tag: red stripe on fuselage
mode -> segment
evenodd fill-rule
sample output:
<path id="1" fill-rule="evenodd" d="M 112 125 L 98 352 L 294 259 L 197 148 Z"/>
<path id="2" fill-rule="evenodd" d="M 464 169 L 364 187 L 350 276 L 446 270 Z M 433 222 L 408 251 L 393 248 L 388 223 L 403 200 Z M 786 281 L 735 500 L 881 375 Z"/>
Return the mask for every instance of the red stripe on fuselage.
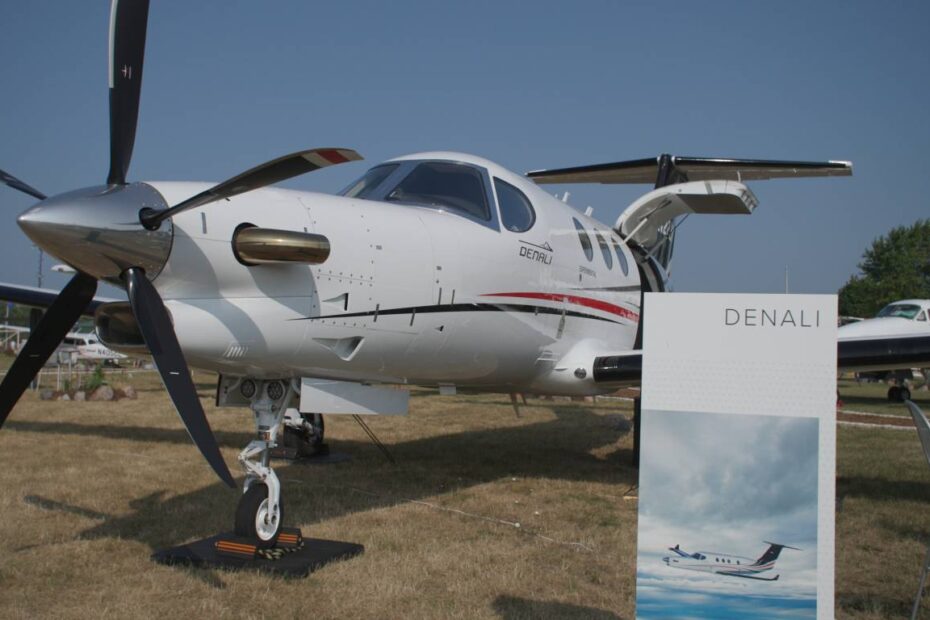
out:
<path id="1" fill-rule="evenodd" d="M 635 322 L 639 322 L 639 315 L 623 307 L 600 300 L 572 295 L 552 293 L 526 292 L 509 292 L 505 293 L 501 293 L 485 294 L 481 296 L 490 297 L 510 297 L 572 303 L 573 304 L 595 309 L 617 315 Z"/>

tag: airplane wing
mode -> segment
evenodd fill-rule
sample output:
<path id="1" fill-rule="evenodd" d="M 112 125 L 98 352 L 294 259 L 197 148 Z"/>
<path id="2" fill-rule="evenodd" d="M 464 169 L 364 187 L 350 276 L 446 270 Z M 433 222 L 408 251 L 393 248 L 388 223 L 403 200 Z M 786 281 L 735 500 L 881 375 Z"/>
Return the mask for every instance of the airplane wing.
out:
<path id="1" fill-rule="evenodd" d="M 866 371 L 889 370 L 930 367 L 930 335 L 913 335 L 908 336 L 857 338 L 842 339 L 838 341 L 838 366 L 840 370 L 855 371 Z"/>
<path id="2" fill-rule="evenodd" d="M 722 575 L 762 581 L 777 581 L 781 575 L 776 575 L 770 578 L 754 576 L 742 573 L 734 572 L 721 571 L 717 573 Z"/>
<path id="3" fill-rule="evenodd" d="M 667 161 L 670 168 L 674 169 L 680 181 L 723 180 L 744 181 L 794 177 L 851 176 L 853 163 L 846 161 L 833 161 L 819 162 L 716 158 L 662 155 L 657 157 L 567 168 L 531 171 L 525 174 L 539 184 L 573 183 L 631 184 L 652 183 L 663 185 L 660 174 L 663 160 Z"/>
<path id="4" fill-rule="evenodd" d="M 23 305 L 41 308 L 48 308 L 59 295 L 60 291 L 49 289 L 0 282 L 0 300 L 12 302 Z M 84 315 L 93 316 L 97 307 L 105 303 L 125 300 L 95 296 L 84 311 Z"/>
<path id="5" fill-rule="evenodd" d="M 930 336 L 888 337 L 837 340 L 837 363 L 839 371 L 861 371 L 888 370 L 930 367 Z M 642 350 L 635 350 L 627 352 L 595 357 L 593 369 L 593 376 L 596 383 L 620 387 L 640 385 L 642 372 Z"/>

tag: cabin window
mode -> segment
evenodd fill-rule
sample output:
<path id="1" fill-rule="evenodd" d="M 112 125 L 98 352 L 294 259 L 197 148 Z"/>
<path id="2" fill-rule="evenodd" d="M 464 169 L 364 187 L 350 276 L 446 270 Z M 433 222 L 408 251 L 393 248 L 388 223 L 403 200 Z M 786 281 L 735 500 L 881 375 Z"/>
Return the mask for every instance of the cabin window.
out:
<path id="1" fill-rule="evenodd" d="M 594 233 L 608 269 L 612 269 L 613 261 L 611 251 L 609 246 L 602 235 L 600 231 L 595 230 Z"/>
<path id="2" fill-rule="evenodd" d="M 579 240 L 585 255 L 588 261 L 593 261 L 593 247 L 589 236 L 586 230 L 579 220 L 575 218 L 572 218 L 573 223 L 577 231 Z"/>
<path id="3" fill-rule="evenodd" d="M 628 261 L 621 245 L 616 238 L 612 238 L 612 240 L 621 270 L 625 276 L 629 274 L 629 268 Z"/>
<path id="4" fill-rule="evenodd" d="M 425 162 L 416 166 L 386 197 L 387 201 L 427 207 L 460 214 L 482 221 L 489 221 L 491 218 L 484 181 L 479 170 L 470 166 L 446 162 Z"/>
<path id="5" fill-rule="evenodd" d="M 399 164 L 384 164 L 372 168 L 361 177 L 342 191 L 341 195 L 352 198 L 366 198 L 373 193 L 382 182 L 395 170 L 399 167 Z"/>
<path id="6" fill-rule="evenodd" d="M 917 317 L 916 320 L 919 321 L 927 321 L 926 311 L 922 311 Z"/>
<path id="7" fill-rule="evenodd" d="M 494 185 L 500 210 L 501 219 L 504 227 L 511 232 L 524 232 L 530 229 L 535 221 L 535 213 L 529 199 L 516 187 L 495 177 Z"/>

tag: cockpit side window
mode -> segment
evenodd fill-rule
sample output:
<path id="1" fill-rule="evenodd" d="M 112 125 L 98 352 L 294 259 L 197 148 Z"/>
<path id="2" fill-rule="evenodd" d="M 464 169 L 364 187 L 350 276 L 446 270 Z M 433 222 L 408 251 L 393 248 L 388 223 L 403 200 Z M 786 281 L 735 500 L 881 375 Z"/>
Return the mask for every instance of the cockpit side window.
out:
<path id="1" fill-rule="evenodd" d="M 525 232 L 533 226 L 536 218 L 535 212 L 529 200 L 524 193 L 512 185 L 494 177 L 494 184 L 500 211 L 501 219 L 504 227 L 511 232 Z"/>
<path id="2" fill-rule="evenodd" d="M 919 321 L 927 321 L 927 312 L 925 311 L 921 311 L 921 313 L 917 316 L 916 320 Z"/>
<path id="3" fill-rule="evenodd" d="M 378 187 L 399 165 L 395 163 L 376 166 L 367 171 L 363 176 L 339 193 L 343 196 L 351 198 L 366 198 L 375 191 Z"/>
<path id="4" fill-rule="evenodd" d="M 491 216 L 485 186 L 481 173 L 471 166 L 448 162 L 425 162 L 419 164 L 386 196 L 385 200 L 423 206 L 456 212 L 481 221 L 491 221 Z"/>

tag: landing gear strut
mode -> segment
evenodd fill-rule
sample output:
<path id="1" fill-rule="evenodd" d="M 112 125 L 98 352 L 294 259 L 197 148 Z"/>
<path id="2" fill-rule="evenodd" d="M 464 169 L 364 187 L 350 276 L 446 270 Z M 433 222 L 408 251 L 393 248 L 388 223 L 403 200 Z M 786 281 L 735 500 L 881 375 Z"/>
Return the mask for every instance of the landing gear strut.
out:
<path id="1" fill-rule="evenodd" d="M 246 474 L 242 495 L 236 511 L 235 528 L 236 535 L 252 539 L 261 549 L 274 546 L 281 531 L 284 514 L 279 481 L 270 464 L 270 452 L 276 446 L 277 434 L 285 413 L 296 391 L 291 382 L 275 380 L 259 382 L 250 406 L 255 417 L 257 435 L 239 455 L 238 459 Z"/>

